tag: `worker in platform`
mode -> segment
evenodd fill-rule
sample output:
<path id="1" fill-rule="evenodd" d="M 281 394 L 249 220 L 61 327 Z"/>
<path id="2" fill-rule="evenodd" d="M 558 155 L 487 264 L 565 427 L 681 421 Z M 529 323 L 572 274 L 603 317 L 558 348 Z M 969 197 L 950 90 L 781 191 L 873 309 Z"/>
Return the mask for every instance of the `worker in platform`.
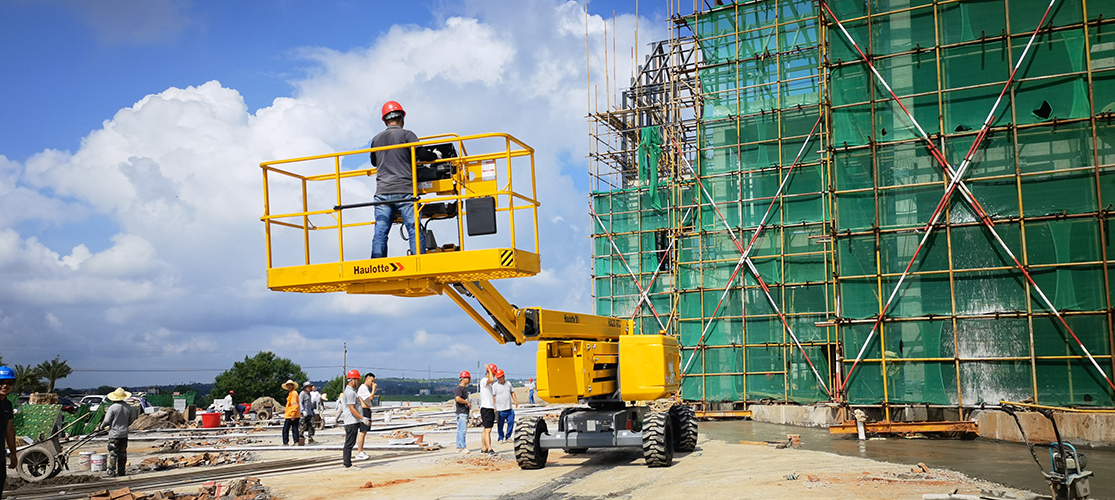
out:
<path id="1" fill-rule="evenodd" d="M 107 409 L 99 428 L 102 430 L 108 428 L 108 476 L 124 476 L 126 471 L 129 427 L 136 418 L 136 411 L 126 401 L 132 395 L 122 388 L 118 388 L 106 396 L 111 406 Z"/>
<path id="2" fill-rule="evenodd" d="M 371 409 L 374 403 L 374 398 L 378 387 L 375 382 L 376 378 L 373 372 L 367 372 L 364 377 L 364 381 L 359 387 L 357 393 L 360 400 L 362 414 L 362 418 L 366 419 L 370 422 L 371 413 Z M 366 460 L 370 457 L 364 452 L 364 444 L 367 432 L 370 430 L 370 424 L 361 425 L 357 446 L 358 450 L 356 457 L 357 460 Z"/>
<path id="3" fill-rule="evenodd" d="M 401 201 L 411 199 L 414 194 L 411 148 L 399 148 L 369 153 L 371 165 L 377 168 L 376 175 L 376 189 L 374 201 L 387 203 L 376 205 L 374 213 L 375 220 L 371 259 L 387 257 L 387 241 L 392 222 L 397 215 L 401 218 L 409 236 L 410 254 L 417 256 L 414 206 L 411 201 Z M 397 101 L 389 101 L 382 106 L 381 116 L 387 128 L 372 139 L 370 147 L 375 148 L 418 142 L 416 133 L 403 128 L 406 113 Z M 423 248 L 419 243 L 417 250 Z"/>
<path id="4" fill-rule="evenodd" d="M 307 381 L 302 386 L 303 390 L 299 395 L 299 403 L 301 415 L 301 423 L 300 428 L 306 440 L 310 443 L 314 443 L 315 428 L 314 430 L 313 421 L 316 414 L 316 410 L 312 401 L 312 392 L 313 386 L 311 382 Z"/>
<path id="5" fill-rule="evenodd" d="M 485 377 L 481 379 L 479 383 L 480 405 L 480 414 L 482 427 L 481 440 L 481 453 L 490 454 L 494 455 L 495 453 L 491 445 L 491 431 L 495 421 L 495 401 L 493 391 L 493 387 L 496 381 L 495 376 L 497 368 L 495 364 L 487 364 Z"/>
<path id="6" fill-rule="evenodd" d="M 356 389 L 361 379 L 359 371 L 354 369 L 349 371 L 346 376 L 347 383 L 340 400 L 340 415 L 344 425 L 345 437 L 343 448 L 343 465 L 345 469 L 352 470 L 352 450 L 356 444 L 358 432 L 362 425 L 370 425 L 370 419 L 361 415 L 359 399 Z"/>
<path id="7" fill-rule="evenodd" d="M 457 421 L 457 440 L 456 445 L 458 453 L 469 453 L 466 441 L 466 432 L 471 405 L 469 398 L 468 386 L 472 375 L 467 371 L 462 371 L 459 375 L 459 384 L 454 388 L 455 414 Z"/>
<path id="8" fill-rule="evenodd" d="M 284 423 L 282 431 L 282 441 L 284 446 L 290 445 L 291 441 L 290 437 L 293 433 L 293 442 L 297 445 L 304 444 L 300 434 L 299 423 L 301 415 L 299 400 L 299 395 L 297 390 L 297 383 L 289 379 L 281 385 L 283 389 L 288 391 L 285 408 L 284 417 Z"/>
<path id="9" fill-rule="evenodd" d="M 514 422 L 514 409 L 518 404 L 514 389 L 511 383 L 506 380 L 504 370 L 499 369 L 495 371 L 496 382 L 492 385 L 495 404 L 495 408 L 497 415 L 498 442 L 503 442 L 512 438 L 512 433 Z"/>
<path id="10" fill-rule="evenodd" d="M 0 366 L 0 429 L 3 429 L 3 435 L 4 444 L 0 446 L 6 446 L 9 462 L 8 466 L 0 466 L 0 484 L 5 484 L 7 475 L 6 468 L 17 469 L 17 450 L 14 423 L 14 411 L 13 406 L 7 398 L 14 388 L 15 380 L 15 373 L 13 369 L 7 366 Z"/>

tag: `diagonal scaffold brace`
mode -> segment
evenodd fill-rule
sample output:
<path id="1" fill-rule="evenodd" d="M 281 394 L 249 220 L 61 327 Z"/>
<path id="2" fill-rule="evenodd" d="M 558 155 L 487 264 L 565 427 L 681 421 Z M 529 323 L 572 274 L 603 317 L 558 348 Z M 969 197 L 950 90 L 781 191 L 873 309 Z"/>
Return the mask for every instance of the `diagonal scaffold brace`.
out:
<path id="1" fill-rule="evenodd" d="M 816 379 L 827 395 L 831 398 L 832 392 L 815 366 L 783 313 L 770 293 L 770 289 L 750 258 L 750 253 L 761 232 L 767 227 L 767 222 L 774 207 L 782 196 L 783 191 L 822 120 L 822 114 L 815 123 L 785 175 L 746 248 L 740 243 L 735 234 L 734 229 L 726 220 L 690 163 L 675 140 L 670 139 L 683 162 L 700 188 L 701 192 L 709 201 L 718 217 L 727 229 L 732 240 L 741 255 L 709 320 L 702 329 L 702 333 L 694 347 L 696 349 L 701 346 L 727 296 L 744 263 L 752 273 L 771 306 L 778 316 L 784 327 L 808 364 Z M 693 354 L 682 370 L 682 375 L 686 374 L 697 356 Z"/>
<path id="2" fill-rule="evenodd" d="M 829 15 L 856 50 L 877 79 L 887 90 L 925 142 L 930 153 L 943 168 L 950 178 L 944 195 L 937 205 L 924 230 L 923 237 L 879 314 L 861 349 L 839 388 L 838 393 L 844 393 L 853 373 L 874 337 L 900 290 L 904 281 L 948 204 L 953 192 L 958 189 L 986 228 L 1011 259 L 1037 293 L 1048 310 L 1058 319 L 1105 381 L 1115 390 L 1115 385 L 1075 333 L 1064 318 L 1033 279 L 1029 273 L 995 230 L 993 221 L 962 181 L 963 176 L 982 142 L 988 134 L 996 112 L 1002 99 L 1013 83 L 1017 73 L 1057 0 L 1051 0 L 1042 18 L 1012 70 L 1008 80 L 984 121 L 972 145 L 967 152 L 958 169 L 954 169 L 877 70 L 873 64 L 829 7 L 827 2 L 823 0 L 819 3 Z"/>
<path id="3" fill-rule="evenodd" d="M 633 281 L 639 291 L 642 298 L 639 302 L 640 306 L 636 306 L 634 312 L 637 312 L 641 306 L 642 299 L 646 299 L 647 304 L 650 308 L 655 319 L 664 332 L 666 329 L 666 325 L 662 323 L 659 314 L 654 307 L 648 296 L 649 284 L 645 291 L 637 276 L 628 264 L 622 253 L 616 244 L 611 233 L 600 218 L 590 203 L 589 206 L 589 212 L 594 219 L 600 226 L 610 243 L 612 248 L 620 258 L 620 259 Z"/>

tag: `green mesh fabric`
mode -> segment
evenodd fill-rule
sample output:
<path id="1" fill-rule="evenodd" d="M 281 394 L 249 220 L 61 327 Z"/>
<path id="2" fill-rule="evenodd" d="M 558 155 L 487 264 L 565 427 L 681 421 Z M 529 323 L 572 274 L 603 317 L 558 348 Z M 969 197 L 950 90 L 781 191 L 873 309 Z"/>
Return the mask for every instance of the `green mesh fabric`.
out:
<path id="1" fill-rule="evenodd" d="M 1115 300 L 1115 286 L 1109 282 L 1115 250 L 1109 213 L 1115 198 L 1115 22 L 1084 9 L 1082 0 L 1059 0 L 1047 24 L 1055 29 L 1041 32 L 991 119 L 992 129 L 971 156 L 964 187 L 990 216 L 1008 255 L 959 192 L 948 201 L 938 226 L 920 251 L 883 325 L 867 343 L 873 322 L 916 250 L 950 178 L 921 138 L 924 130 L 954 170 L 965 158 L 1049 2 L 1042 0 L 973 0 L 939 3 L 917 0 L 833 0 L 827 3 L 899 98 L 893 99 L 834 24 L 822 24 L 818 4 L 803 0 L 772 0 L 709 6 L 686 19 L 697 41 L 699 90 L 693 162 L 697 177 L 654 178 L 640 173 L 640 188 L 593 194 L 593 204 L 608 228 L 594 230 L 594 288 L 598 314 L 635 315 L 643 332 L 656 324 L 645 306 L 636 312 L 638 293 L 603 234 L 610 231 L 642 282 L 656 291 L 655 305 L 683 346 L 683 398 L 696 401 L 785 401 L 807 403 L 829 399 L 808 362 L 831 387 L 864 354 L 846 386 L 848 403 L 969 405 L 1030 398 L 1042 404 L 1114 406 L 1113 391 L 1044 301 L 1014 266 L 1013 253 L 1110 377 L 1113 333 L 1107 314 Z M 735 272 L 741 246 L 749 242 L 770 206 L 770 216 L 750 255 L 771 296 L 748 269 Z M 789 168 L 820 112 L 823 126 L 791 175 Z M 665 242 L 674 241 L 672 262 L 653 280 Z M 790 182 L 772 208 L 771 201 L 787 174 Z M 666 201 L 658 211 L 652 193 Z M 912 112 L 922 131 L 903 112 Z M 804 345 L 792 343 L 791 330 Z"/>

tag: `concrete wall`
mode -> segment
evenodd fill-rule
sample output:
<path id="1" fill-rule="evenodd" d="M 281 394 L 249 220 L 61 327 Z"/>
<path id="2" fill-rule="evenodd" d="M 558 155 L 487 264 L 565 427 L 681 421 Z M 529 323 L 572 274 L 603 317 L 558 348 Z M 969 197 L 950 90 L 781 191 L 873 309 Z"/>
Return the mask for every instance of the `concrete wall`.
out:
<path id="1" fill-rule="evenodd" d="M 824 406 L 765 405 L 756 405 L 747 407 L 752 411 L 752 420 L 763 422 L 806 427 L 826 427 L 840 423 L 837 417 L 837 409 Z"/>
<path id="2" fill-rule="evenodd" d="M 1099 446 L 1115 446 L 1115 413 L 1071 413 L 1057 412 L 1055 416 L 1062 439 L 1076 445 Z M 1023 442 L 1018 426 L 1011 415 L 995 410 L 977 410 L 972 413 L 972 419 L 978 423 L 980 436 L 985 438 L 1016 442 Z M 1017 415 L 1025 431 L 1026 438 L 1032 443 L 1046 444 L 1055 441 L 1052 424 L 1045 417 L 1035 412 L 1028 412 Z"/>

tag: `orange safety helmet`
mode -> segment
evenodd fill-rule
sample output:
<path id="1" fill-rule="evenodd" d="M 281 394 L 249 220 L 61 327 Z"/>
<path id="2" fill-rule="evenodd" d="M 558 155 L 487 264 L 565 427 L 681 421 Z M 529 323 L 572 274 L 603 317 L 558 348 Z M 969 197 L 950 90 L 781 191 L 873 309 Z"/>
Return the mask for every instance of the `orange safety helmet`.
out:
<path id="1" fill-rule="evenodd" d="M 497 369 L 494 374 L 497 378 L 503 377 L 505 376 L 505 372 L 501 369 Z"/>
<path id="2" fill-rule="evenodd" d="M 402 106 L 398 102 L 394 101 L 387 101 L 383 106 L 381 112 L 381 118 L 386 122 L 388 118 L 388 115 L 397 112 L 401 114 L 399 117 L 405 117 L 406 113 Z"/>
<path id="3" fill-rule="evenodd" d="M 347 379 L 359 379 L 361 378 L 359 370 L 353 369 L 347 373 Z"/>
<path id="4" fill-rule="evenodd" d="M 492 363 L 489 364 L 485 367 L 494 374 L 498 369 L 496 365 Z"/>
<path id="5" fill-rule="evenodd" d="M 470 372 L 466 371 L 463 371 L 459 373 L 459 378 L 471 378 L 471 376 Z"/>

